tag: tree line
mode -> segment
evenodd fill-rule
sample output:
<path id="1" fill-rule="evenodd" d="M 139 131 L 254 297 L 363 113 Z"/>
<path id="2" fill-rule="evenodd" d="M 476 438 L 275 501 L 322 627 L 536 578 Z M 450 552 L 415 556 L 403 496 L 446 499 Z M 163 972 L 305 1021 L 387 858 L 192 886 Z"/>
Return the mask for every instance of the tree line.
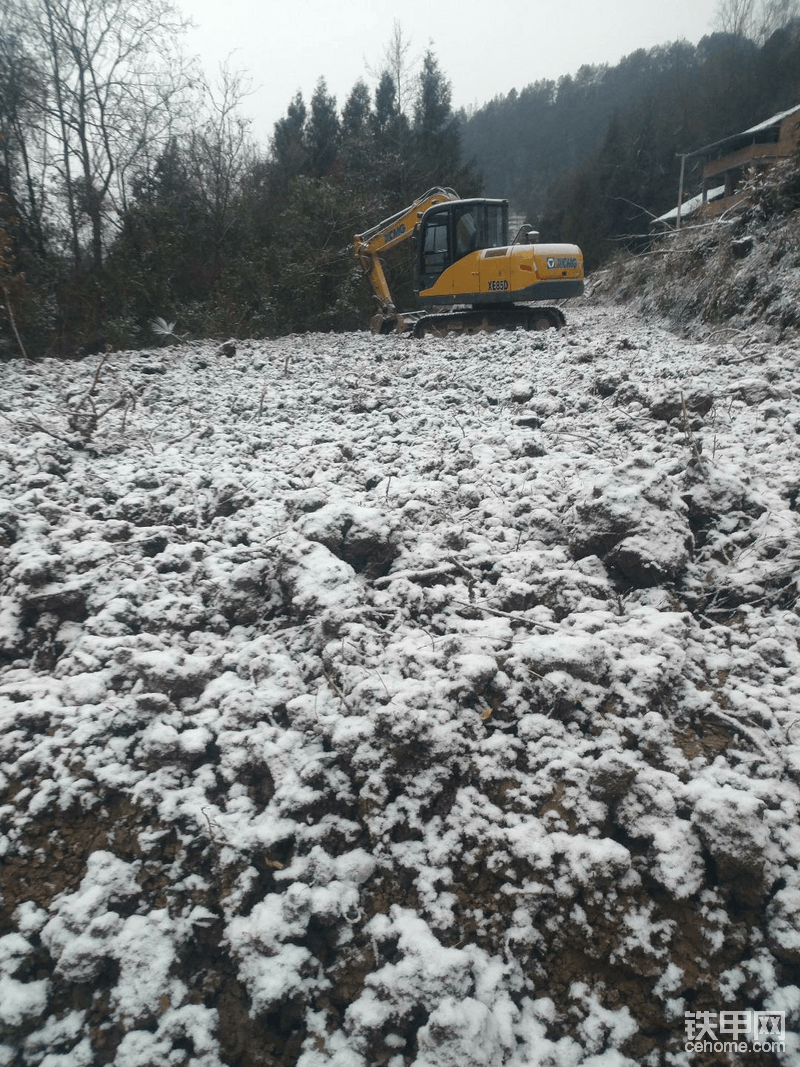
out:
<path id="1" fill-rule="evenodd" d="M 224 68 L 216 85 L 209 85 L 175 47 L 185 26 L 168 0 L 8 0 L 0 16 L 0 318 L 7 352 L 68 354 L 107 347 L 134 347 L 154 342 L 154 325 L 174 337 L 261 336 L 311 329 L 345 329 L 363 325 L 371 311 L 371 298 L 350 250 L 354 233 L 376 222 L 429 185 L 457 181 L 473 192 L 478 183 L 462 162 L 460 125 L 451 105 L 451 88 L 432 49 L 412 63 L 404 34 L 397 23 L 372 88 L 360 77 L 340 109 L 321 77 L 308 104 L 298 91 L 265 148 L 254 143 L 241 110 L 249 88 L 243 74 Z"/>
<path id="2" fill-rule="evenodd" d="M 6 353 L 64 354 L 153 344 L 158 337 L 266 336 L 312 329 L 338 330 L 362 327 L 372 310 L 372 298 L 350 249 L 353 235 L 397 210 L 433 184 L 455 187 L 461 195 L 504 196 L 548 237 L 581 244 L 593 268 L 623 242 L 635 246 L 650 217 L 675 205 L 678 152 L 690 151 L 800 101 L 800 38 L 795 0 L 720 0 L 719 30 L 695 46 L 681 42 L 629 55 L 615 66 L 585 67 L 556 81 L 538 81 L 467 114 L 453 111 L 451 86 L 431 48 L 415 61 L 401 27 L 396 22 L 377 71 L 358 79 L 340 106 L 321 77 L 308 101 L 297 91 L 265 147 L 255 143 L 241 111 L 249 89 L 244 74 L 223 67 L 216 85 L 209 84 L 179 50 L 184 24 L 169 0 L 7 0 L 0 13 L 0 341 Z M 401 300 L 411 301 L 411 270 L 400 260 L 394 280 Z"/>
<path id="3" fill-rule="evenodd" d="M 463 119 L 463 145 L 480 163 L 487 195 L 508 196 L 547 239 L 574 241 L 582 247 L 590 270 L 600 265 L 618 248 L 640 249 L 647 241 L 651 221 L 677 205 L 680 156 L 740 131 L 800 103 L 800 23 L 797 4 L 786 0 L 722 0 L 717 15 L 718 29 L 695 45 L 682 41 L 632 53 L 615 65 L 584 66 L 557 81 L 541 80 L 492 101 Z M 699 190 L 699 168 L 696 162 L 686 175 L 687 190 Z"/>

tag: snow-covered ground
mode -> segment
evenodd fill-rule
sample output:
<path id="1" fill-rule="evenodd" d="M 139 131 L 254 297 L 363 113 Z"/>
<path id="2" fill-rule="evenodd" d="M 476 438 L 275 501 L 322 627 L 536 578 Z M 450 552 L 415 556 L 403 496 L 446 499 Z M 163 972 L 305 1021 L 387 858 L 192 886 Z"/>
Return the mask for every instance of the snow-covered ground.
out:
<path id="1" fill-rule="evenodd" d="M 319 334 L 243 344 L 228 358 L 209 344 L 69 362 L 6 363 L 0 388 L 0 1023 L 0 1062 L 48 1067 L 135 1067 L 298 1064 L 302 1067 L 545 1067 L 620 1067 L 628 1064 L 797 1063 L 800 1056 L 800 617 L 798 610 L 800 455 L 800 344 L 685 342 L 624 310 L 572 307 L 564 332 L 483 335 L 445 340 Z M 687 1053 L 686 1013 L 704 1012 L 723 1042 L 756 1011 L 786 1012 L 785 1052 Z"/>

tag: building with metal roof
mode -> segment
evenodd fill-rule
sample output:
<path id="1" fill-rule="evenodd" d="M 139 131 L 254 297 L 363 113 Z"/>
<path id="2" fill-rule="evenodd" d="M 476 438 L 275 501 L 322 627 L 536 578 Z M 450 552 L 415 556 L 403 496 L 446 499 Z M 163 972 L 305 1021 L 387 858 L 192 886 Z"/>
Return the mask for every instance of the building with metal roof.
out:
<path id="1" fill-rule="evenodd" d="M 702 163 L 701 193 L 681 205 L 680 216 L 682 220 L 701 211 L 705 215 L 716 215 L 725 210 L 742 198 L 741 186 L 745 177 L 753 173 L 766 170 L 778 160 L 790 157 L 796 153 L 800 144 L 800 104 L 765 120 L 750 128 L 686 154 L 686 160 L 698 160 Z M 674 208 L 655 221 L 668 225 L 676 223 L 679 209 Z"/>

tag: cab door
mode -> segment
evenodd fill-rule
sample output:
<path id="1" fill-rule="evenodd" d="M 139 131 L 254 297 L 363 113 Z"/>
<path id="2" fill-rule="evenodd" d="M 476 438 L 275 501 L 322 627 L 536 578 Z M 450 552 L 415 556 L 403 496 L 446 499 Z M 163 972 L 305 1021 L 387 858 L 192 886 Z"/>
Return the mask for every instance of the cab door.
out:
<path id="1" fill-rule="evenodd" d="M 434 286 L 441 274 L 451 265 L 452 257 L 450 226 L 450 211 L 446 207 L 441 210 L 433 212 L 426 217 L 422 234 L 419 264 L 419 291 L 424 291 Z"/>

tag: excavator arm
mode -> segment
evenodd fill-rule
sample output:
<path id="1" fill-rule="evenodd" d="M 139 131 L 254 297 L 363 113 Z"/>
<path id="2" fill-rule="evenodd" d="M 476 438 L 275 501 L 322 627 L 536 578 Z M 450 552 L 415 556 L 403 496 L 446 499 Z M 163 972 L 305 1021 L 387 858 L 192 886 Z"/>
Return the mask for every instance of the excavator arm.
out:
<path id="1" fill-rule="evenodd" d="M 435 187 L 430 189 L 406 208 L 354 238 L 354 251 L 371 285 L 378 302 L 379 308 L 372 321 L 373 332 L 382 333 L 391 332 L 397 328 L 399 318 L 384 271 L 381 256 L 414 235 L 420 219 L 427 209 L 439 203 L 459 200 L 458 196 L 453 189 Z"/>

